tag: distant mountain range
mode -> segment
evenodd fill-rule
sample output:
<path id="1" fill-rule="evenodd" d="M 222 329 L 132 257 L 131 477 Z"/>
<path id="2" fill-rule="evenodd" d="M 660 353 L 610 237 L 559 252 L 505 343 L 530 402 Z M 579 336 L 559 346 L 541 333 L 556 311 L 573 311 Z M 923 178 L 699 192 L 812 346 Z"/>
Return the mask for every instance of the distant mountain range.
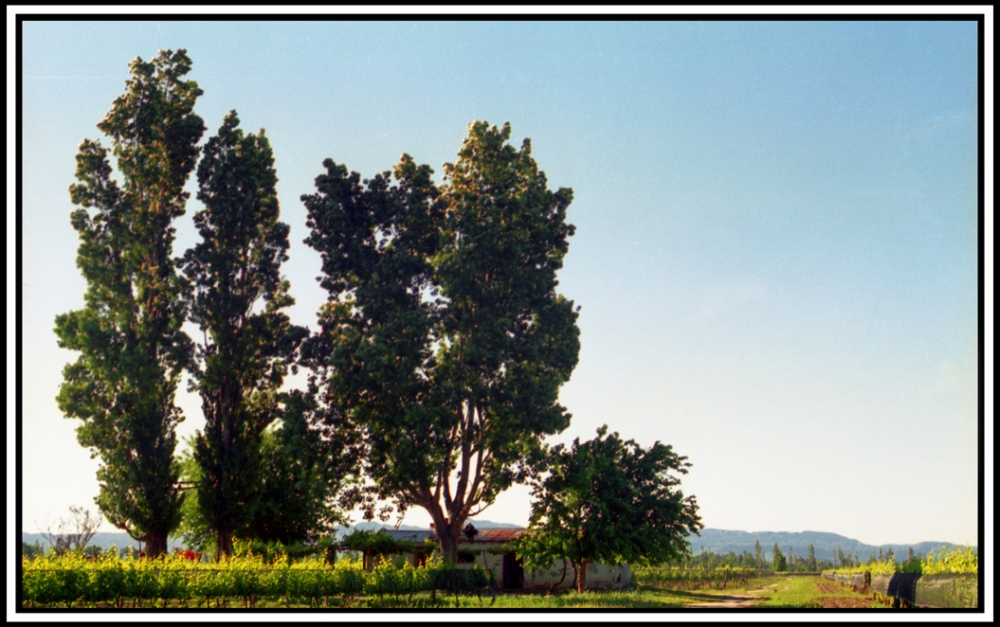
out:
<path id="1" fill-rule="evenodd" d="M 809 544 L 814 547 L 817 559 L 833 559 L 838 548 L 846 554 L 855 555 L 863 561 L 867 561 L 873 551 L 877 555 L 880 548 L 884 552 L 891 548 L 898 562 L 907 559 L 908 548 L 912 548 L 915 554 L 927 554 L 941 547 L 950 547 L 955 545 L 945 542 L 926 541 L 914 544 L 894 544 L 870 545 L 835 533 L 811 531 L 797 532 L 752 532 L 706 528 L 701 532 L 701 536 L 690 536 L 689 541 L 693 553 L 698 553 L 703 550 L 723 554 L 733 551 L 738 555 L 745 551 L 754 553 L 756 540 L 759 540 L 764 556 L 770 560 L 773 545 L 777 542 L 782 552 L 787 553 L 791 546 L 796 556 L 806 557 Z"/>
<path id="2" fill-rule="evenodd" d="M 952 543 L 927 541 L 910 545 L 898 544 L 869 545 L 835 533 L 810 531 L 800 532 L 750 532 L 707 528 L 702 531 L 700 536 L 691 536 L 689 540 L 692 552 L 696 554 L 703 550 L 723 554 L 733 551 L 738 555 L 745 551 L 754 553 L 755 541 L 759 540 L 764 555 L 769 561 L 775 541 L 787 556 L 790 547 L 797 556 L 806 557 L 809 545 L 813 545 L 817 559 L 833 559 L 838 547 L 846 554 L 856 555 L 863 561 L 867 561 L 871 553 L 877 554 L 880 548 L 885 551 L 891 548 L 898 561 L 906 560 L 907 549 L 912 547 L 915 554 L 927 554 L 941 547 L 952 547 Z M 123 532 L 98 532 L 89 544 L 105 548 L 115 545 L 120 549 L 131 546 L 138 548 L 138 543 Z M 362 522 L 350 527 L 337 527 L 336 536 L 341 537 L 352 529 L 368 529 L 395 528 L 391 524 L 376 522 Z M 496 528 L 523 528 L 517 525 L 472 519 L 471 523 L 479 529 Z M 43 547 L 48 545 L 41 533 L 22 533 L 22 541 L 33 545 L 37 540 Z M 183 545 L 179 538 L 168 540 L 168 549 Z M 406 525 L 400 525 L 400 530 L 418 530 L 426 528 Z"/>

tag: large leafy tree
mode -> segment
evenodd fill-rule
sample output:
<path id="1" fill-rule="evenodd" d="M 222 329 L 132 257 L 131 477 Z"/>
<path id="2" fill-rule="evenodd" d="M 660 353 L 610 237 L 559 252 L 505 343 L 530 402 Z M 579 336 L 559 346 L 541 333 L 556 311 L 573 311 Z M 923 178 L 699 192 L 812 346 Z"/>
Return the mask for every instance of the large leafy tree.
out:
<path id="1" fill-rule="evenodd" d="M 518 543 L 518 551 L 526 567 L 533 570 L 547 565 L 557 558 L 569 559 L 576 570 L 578 591 L 585 590 L 587 563 L 608 563 L 657 564 L 678 560 L 689 552 L 687 537 L 690 533 L 698 534 L 702 528 L 695 496 L 685 497 L 677 487 L 681 481 L 670 472 L 685 474 L 691 465 L 669 447 L 658 442 L 646 450 L 632 440 L 622 441 L 617 432 L 607 436 L 607 426 L 598 429 L 596 439 L 581 443 L 578 437 L 569 448 L 559 444 L 552 448 L 533 483 L 533 501 L 529 527 Z"/>
<path id="2" fill-rule="evenodd" d="M 125 91 L 97 127 L 110 138 L 121 183 L 116 180 L 108 152 L 98 141 L 85 140 L 78 149 L 76 176 L 79 182 L 70 187 L 71 200 L 79 207 L 70 218 L 81 240 L 76 261 L 88 284 L 84 308 L 57 316 L 55 330 L 60 347 L 81 351 L 78 360 L 66 366 L 57 402 L 67 417 L 84 421 L 77 430 L 79 442 L 100 458 L 98 507 L 112 524 L 145 541 L 150 556 L 166 552 L 167 535 L 179 524 L 180 495 L 177 488 L 178 469 L 173 457 L 176 442 L 175 427 L 184 417 L 174 403 L 176 386 L 192 355 L 192 344 L 181 328 L 185 318 L 181 284 L 171 255 L 174 231 L 170 223 L 184 213 L 188 194 L 182 190 L 197 160 L 204 124 L 192 109 L 202 91 L 193 80 L 182 80 L 192 66 L 184 50 L 160 52 L 153 61 L 133 60 Z"/>
<path id="3" fill-rule="evenodd" d="M 265 428 L 280 416 L 279 391 L 299 345 L 309 331 L 291 324 L 283 309 L 293 304 L 288 281 L 280 277 L 280 264 L 287 259 L 289 225 L 280 222 L 273 154 L 264 132 L 244 135 L 235 112 L 228 113 L 217 135 L 208 140 L 197 174 L 199 185 L 198 199 L 206 206 L 193 217 L 203 240 L 184 254 L 184 272 L 194 288 L 190 293 L 191 319 L 201 327 L 205 339 L 197 348 L 197 366 L 193 368 L 193 388 L 200 392 L 206 424 L 196 441 L 194 456 L 202 471 L 197 488 L 199 506 L 217 537 L 216 556 L 232 554 L 232 533 L 250 520 L 260 501 L 263 466 L 261 438 Z"/>
<path id="4" fill-rule="evenodd" d="M 479 513 L 512 483 L 527 480 L 529 462 L 541 452 L 541 438 L 564 430 L 571 417 L 557 401 L 559 386 L 568 379 L 578 360 L 579 333 L 572 303 L 556 293 L 556 273 L 561 267 L 574 228 L 564 222 L 573 192 L 565 187 L 553 192 L 532 157 L 529 139 L 518 150 L 509 144 L 510 128 L 475 122 L 454 164 L 445 164 L 445 182 L 439 187 L 432 183 L 432 170 L 404 155 L 394 170 L 365 181 L 331 160 L 325 161 L 326 173 L 316 178 L 317 194 L 303 196 L 312 232 L 306 242 L 322 254 L 324 276 L 320 283 L 331 295 L 320 316 L 322 331 L 309 348 L 310 359 L 324 380 L 328 415 L 353 424 L 363 435 L 367 489 L 359 492 L 368 518 L 373 517 L 376 501 L 392 500 L 400 512 L 411 506 L 423 507 L 432 517 L 445 559 L 455 560 L 458 538 L 465 520 Z"/>

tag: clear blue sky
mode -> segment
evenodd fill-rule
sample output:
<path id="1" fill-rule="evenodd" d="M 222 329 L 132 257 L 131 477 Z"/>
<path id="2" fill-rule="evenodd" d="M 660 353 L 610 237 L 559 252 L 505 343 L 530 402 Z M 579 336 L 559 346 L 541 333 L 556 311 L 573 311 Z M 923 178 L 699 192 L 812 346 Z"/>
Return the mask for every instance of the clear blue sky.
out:
<path id="1" fill-rule="evenodd" d="M 187 48 L 203 95 L 195 108 L 214 135 L 228 110 L 236 108 L 245 130 L 265 128 L 275 151 L 282 219 L 291 225 L 290 261 L 283 267 L 297 299 L 291 318 L 312 328 L 325 293 L 318 286 L 319 256 L 301 242 L 308 235 L 300 195 L 310 192 L 327 156 L 366 176 L 391 168 L 403 151 L 436 170 L 455 157 L 471 121 L 510 122 L 517 145 L 526 136 L 551 185 L 575 190 L 568 220 L 576 226 L 558 290 L 582 306 L 580 362 L 560 398 L 574 416 L 570 428 L 552 442 L 591 437 L 602 423 L 643 444 L 667 442 L 694 464 L 681 486 L 698 497 L 706 527 L 746 530 L 831 531 L 871 543 L 935 541 L 977 542 L 977 381 L 976 28 L 974 22 L 72 22 L 24 23 L 23 283 L 24 297 L 23 428 L 24 530 L 33 531 L 79 504 L 95 509 L 97 463 L 75 442 L 75 422 L 62 417 L 55 402 L 63 365 L 76 356 L 55 346 L 54 317 L 82 306 L 85 284 L 75 265 L 77 238 L 69 222 L 75 151 L 123 91 L 131 59 L 153 57 L 159 49 Z M 530 508 L 524 488 L 505 493 L 481 518 L 524 525 Z M 177 256 L 196 241 L 190 217 L 200 205 L 193 199 L 178 226 Z M 182 392 L 185 436 L 203 425 L 199 400 Z M 424 525 L 430 518 L 414 509 L 405 522 Z"/>

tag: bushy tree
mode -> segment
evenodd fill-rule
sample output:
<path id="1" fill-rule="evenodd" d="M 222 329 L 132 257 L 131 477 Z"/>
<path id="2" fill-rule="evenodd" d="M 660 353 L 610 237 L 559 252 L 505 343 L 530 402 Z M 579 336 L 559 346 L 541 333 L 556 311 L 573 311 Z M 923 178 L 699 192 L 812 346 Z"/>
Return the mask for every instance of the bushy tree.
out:
<path id="1" fill-rule="evenodd" d="M 681 481 L 670 472 L 685 474 L 691 465 L 669 447 L 658 442 L 644 450 L 634 440 L 622 441 L 617 432 L 607 436 L 607 426 L 598 430 L 596 439 L 581 443 L 578 437 L 569 448 L 559 444 L 552 448 L 542 469 L 546 472 L 533 481 L 533 501 L 529 527 L 517 549 L 527 569 L 536 570 L 559 558 L 570 559 L 578 573 L 577 584 L 579 592 L 586 588 L 586 564 L 595 562 L 645 564 L 659 564 L 677 560 L 688 554 L 687 536 L 691 533 L 698 534 L 703 527 L 694 496 L 685 497 L 677 487 Z"/>
<path id="2" fill-rule="evenodd" d="M 64 380 L 56 401 L 66 417 L 82 420 L 77 432 L 79 442 L 100 458 L 98 507 L 109 522 L 145 543 L 151 557 L 166 552 L 167 535 L 180 523 L 180 495 L 177 488 L 178 469 L 173 458 L 176 443 L 175 428 L 184 417 L 174 402 L 176 386 L 192 355 L 191 341 L 182 330 L 186 312 L 182 300 L 183 287 L 171 255 L 174 237 L 173 220 L 184 213 L 188 194 L 182 190 L 197 160 L 204 125 L 192 108 L 202 92 L 194 81 L 182 80 L 192 66 L 184 50 L 160 52 L 150 63 L 137 58 L 130 64 L 131 76 L 122 95 L 97 127 L 110 138 L 121 184 L 115 179 L 108 151 L 96 141 L 84 140 L 76 158 L 78 183 L 70 187 L 71 200 L 79 207 L 70 218 L 81 240 L 76 261 L 88 284 L 84 309 L 57 316 L 55 331 L 61 347 L 81 352 L 77 360 L 63 370 Z"/>
<path id="3" fill-rule="evenodd" d="M 373 483 L 354 492 L 370 520 L 378 502 L 392 500 L 400 513 L 412 505 L 424 508 L 432 517 L 445 559 L 455 561 L 459 535 L 466 519 L 481 512 L 507 487 L 528 477 L 528 461 L 540 453 L 542 437 L 564 430 L 571 417 L 557 401 L 559 386 L 568 380 L 578 358 L 579 336 L 573 304 L 556 293 L 556 271 L 560 269 L 574 228 L 564 221 L 572 190 L 550 191 L 525 139 L 519 151 L 507 143 L 511 129 L 475 122 L 454 164 L 445 164 L 445 181 L 440 188 L 431 181 L 432 170 L 404 154 L 396 168 L 366 181 L 329 159 L 324 162 L 326 173 L 316 178 L 317 193 L 303 197 L 312 231 L 306 242 L 323 255 L 322 287 L 330 293 L 320 318 L 322 330 L 308 352 L 324 388 L 327 417 L 354 425 L 363 436 L 364 470 Z"/>
<path id="4" fill-rule="evenodd" d="M 337 506 L 337 499 L 345 479 L 353 469 L 355 461 L 341 431 L 326 435 L 315 421 L 315 399 L 305 392 L 296 391 L 284 396 L 282 417 L 276 428 L 265 432 L 261 448 L 264 471 L 262 479 L 259 507 L 247 523 L 236 531 L 237 537 L 286 544 L 311 541 L 333 532 L 336 525 L 347 524 L 346 516 Z"/>
<path id="5" fill-rule="evenodd" d="M 331 450 L 332 446 L 307 416 L 308 409 L 294 405 L 302 400 L 293 400 L 302 392 L 294 392 L 285 400 L 283 417 L 262 434 L 260 447 L 262 468 L 259 502 L 249 519 L 233 531 L 233 538 L 251 541 L 276 542 L 286 545 L 311 541 L 333 532 L 336 525 L 346 523 L 346 518 L 337 505 L 337 498 L 343 479 L 350 469 L 351 460 Z M 217 536 L 199 506 L 196 491 L 190 491 L 185 498 L 182 523 L 179 529 L 185 544 L 199 551 L 216 550 Z M 203 472 L 193 455 L 195 440 L 193 436 L 186 441 L 188 447 L 180 456 L 182 480 L 192 485 L 200 484 Z"/>
<path id="6" fill-rule="evenodd" d="M 788 565 L 786 556 L 780 550 L 778 543 L 774 543 L 772 550 L 772 570 L 776 572 L 784 572 L 788 570 Z"/>
<path id="7" fill-rule="evenodd" d="M 242 133 L 236 111 L 230 111 L 217 135 L 208 140 L 197 174 L 199 185 L 198 199 L 206 206 L 193 217 L 202 240 L 184 255 L 184 273 L 193 286 L 190 296 L 191 318 L 204 332 L 204 340 L 197 348 L 197 367 L 192 368 L 192 388 L 200 393 L 206 424 L 197 437 L 194 456 L 202 472 L 197 487 L 199 507 L 217 535 L 216 556 L 232 554 L 232 532 L 250 521 L 260 501 L 264 467 L 261 448 L 262 433 L 279 415 L 279 392 L 299 344 L 309 334 L 305 328 L 294 326 L 281 310 L 293 304 L 288 281 L 280 276 L 280 264 L 287 259 L 289 225 L 280 222 L 273 154 L 263 129 L 256 135 Z"/>

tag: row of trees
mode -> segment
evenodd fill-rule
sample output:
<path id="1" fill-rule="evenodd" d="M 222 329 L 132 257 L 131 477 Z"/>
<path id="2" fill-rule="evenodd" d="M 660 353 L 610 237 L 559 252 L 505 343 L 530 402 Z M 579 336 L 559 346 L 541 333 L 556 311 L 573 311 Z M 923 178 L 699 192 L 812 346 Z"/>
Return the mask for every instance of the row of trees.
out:
<path id="1" fill-rule="evenodd" d="M 85 308 L 56 317 L 59 345 L 81 353 L 66 369 L 57 402 L 67 417 L 79 419 L 78 441 L 100 459 L 98 507 L 111 523 L 146 542 L 148 555 L 160 555 L 184 516 L 189 531 L 213 535 L 218 555 L 231 553 L 234 534 L 267 540 L 296 541 L 339 520 L 338 510 L 359 506 L 368 520 L 419 505 L 432 516 L 445 558 L 454 562 L 462 526 L 512 484 L 534 481 L 538 499 L 531 523 L 550 537 L 571 528 L 577 539 L 557 543 L 584 560 L 645 554 L 661 561 L 683 553 L 684 536 L 701 528 L 694 497 L 683 498 L 668 471 L 686 472 L 684 460 L 659 442 L 649 451 L 601 431 L 595 441 L 550 450 L 542 440 L 567 428 L 571 416 L 556 398 L 578 361 L 578 308 L 554 290 L 574 227 L 565 222 L 571 189 L 550 190 L 526 139 L 519 150 L 509 144 L 510 128 L 474 122 L 454 164 L 444 164 L 444 183 L 434 184 L 432 169 L 404 154 L 394 169 L 367 179 L 328 159 L 311 195 L 304 195 L 310 246 L 322 255 L 321 285 L 328 293 L 316 333 L 292 324 L 284 310 L 295 302 L 279 267 L 287 258 L 289 226 L 280 222 L 273 154 L 266 135 L 243 133 L 236 112 L 228 114 L 217 134 L 199 146 L 205 127 L 193 108 L 203 90 L 185 77 L 192 65 L 184 50 L 161 52 L 152 62 L 133 61 L 127 88 L 98 127 L 111 141 L 110 153 L 98 141 L 84 140 L 78 157 L 72 223 L 81 238 L 77 264 L 88 283 Z M 176 427 L 183 417 L 173 398 L 184 371 L 201 397 L 205 423 L 185 458 L 175 458 Z M 193 218 L 202 240 L 178 258 L 172 257 L 173 221 L 185 213 L 187 178 L 197 168 L 199 210 Z M 589 520 L 614 521 L 615 528 L 651 524 L 657 539 L 638 552 L 605 528 L 599 538 Z M 283 391 L 284 378 L 302 367 L 309 374 L 306 389 Z M 202 339 L 194 342 L 181 328 L 188 321 L 200 327 Z M 600 555 L 579 552 L 596 542 Z M 585 497 L 600 501 L 588 515 Z M 643 486 L 644 493 L 626 491 L 626 484 Z M 196 497 L 182 505 L 184 487 Z M 591 477 L 606 481 L 593 493 Z"/>
<path id="2" fill-rule="evenodd" d="M 768 569 L 778 572 L 817 572 L 824 568 L 833 568 L 833 561 L 817 559 L 813 545 L 808 546 L 806 556 L 796 555 L 794 549 L 789 546 L 787 554 L 782 551 L 777 543 L 772 546 L 770 560 L 763 550 L 759 540 L 756 540 L 754 553 L 745 550 L 738 554 L 733 550 L 725 554 L 718 554 L 710 550 L 687 556 L 680 562 L 686 567 L 712 569 L 725 567 L 738 568 Z"/>

